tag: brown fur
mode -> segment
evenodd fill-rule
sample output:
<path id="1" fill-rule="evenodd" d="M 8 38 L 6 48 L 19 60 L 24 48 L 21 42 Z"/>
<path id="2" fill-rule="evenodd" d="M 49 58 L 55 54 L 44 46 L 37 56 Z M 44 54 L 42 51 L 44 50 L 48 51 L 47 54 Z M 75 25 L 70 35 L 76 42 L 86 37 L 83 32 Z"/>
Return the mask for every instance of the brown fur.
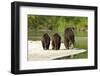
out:
<path id="1" fill-rule="evenodd" d="M 55 33 L 52 38 L 52 49 L 57 50 L 61 49 L 60 48 L 61 42 L 61 38 L 59 34 L 57 33 Z"/>
<path id="2" fill-rule="evenodd" d="M 50 38 L 48 34 L 46 32 L 43 36 L 41 42 L 42 40 L 42 46 L 44 50 L 48 50 L 49 48 L 50 42 Z"/>
<path id="3" fill-rule="evenodd" d="M 74 32 L 72 28 L 68 27 L 70 28 L 66 28 L 64 32 L 64 44 L 67 49 L 69 49 L 69 47 L 73 44 L 74 47 L 75 37 Z"/>

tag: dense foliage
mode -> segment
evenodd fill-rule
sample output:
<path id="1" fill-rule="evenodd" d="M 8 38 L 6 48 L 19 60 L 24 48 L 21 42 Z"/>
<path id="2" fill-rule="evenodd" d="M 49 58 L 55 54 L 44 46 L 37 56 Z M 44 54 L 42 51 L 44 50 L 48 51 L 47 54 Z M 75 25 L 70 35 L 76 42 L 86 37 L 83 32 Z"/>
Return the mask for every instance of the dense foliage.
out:
<path id="1" fill-rule="evenodd" d="M 29 29 L 38 30 L 38 29 L 41 30 L 48 31 L 49 30 L 54 31 L 58 31 L 63 32 L 63 30 L 67 27 L 73 27 L 77 30 L 78 30 L 82 28 L 87 27 L 88 19 L 87 17 L 82 17 L 68 16 L 48 16 L 38 15 L 40 16 L 32 15 L 28 15 L 28 27 Z"/>

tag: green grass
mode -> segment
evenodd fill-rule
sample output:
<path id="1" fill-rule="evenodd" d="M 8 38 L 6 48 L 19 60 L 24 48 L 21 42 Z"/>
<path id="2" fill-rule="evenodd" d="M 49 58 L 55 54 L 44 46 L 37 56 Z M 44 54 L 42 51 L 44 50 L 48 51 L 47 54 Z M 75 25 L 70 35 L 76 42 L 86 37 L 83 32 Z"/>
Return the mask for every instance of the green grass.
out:
<path id="1" fill-rule="evenodd" d="M 81 53 L 73 56 L 75 57 L 71 58 L 71 56 L 66 56 L 59 58 L 54 59 L 54 60 L 58 60 L 67 59 L 84 59 L 88 58 L 88 55 L 87 54 L 89 53 L 85 52 L 83 53 Z"/>
<path id="2" fill-rule="evenodd" d="M 80 53 L 80 54 L 74 56 L 74 59 L 77 59 L 88 58 L 88 55 L 87 54 L 89 53 L 85 52 L 84 53 Z"/>
<path id="3" fill-rule="evenodd" d="M 76 37 L 75 40 L 75 48 L 86 49 L 88 51 L 87 48 L 88 50 L 88 42 L 87 44 L 88 40 L 87 37 Z M 74 56 L 74 59 L 78 59 L 87 58 L 88 56 L 88 52 L 84 52 L 85 53 L 81 53 L 79 54 Z"/>
<path id="4" fill-rule="evenodd" d="M 35 40 L 40 40 L 42 36 L 44 33 L 48 33 L 50 36 L 51 38 L 54 33 L 60 33 L 58 34 L 62 37 L 62 41 L 63 41 L 64 33 L 63 32 L 53 31 L 47 31 L 39 30 L 41 31 L 37 30 L 28 30 L 28 40 L 32 40 L 37 41 Z M 75 31 L 75 36 L 78 37 L 87 37 L 87 32 L 83 31 Z"/>
<path id="5" fill-rule="evenodd" d="M 87 44 L 88 40 L 87 37 L 75 37 L 75 47 L 78 48 L 83 49 L 87 49 L 88 47 L 87 48 L 88 44 L 87 46 L 88 42 Z"/>

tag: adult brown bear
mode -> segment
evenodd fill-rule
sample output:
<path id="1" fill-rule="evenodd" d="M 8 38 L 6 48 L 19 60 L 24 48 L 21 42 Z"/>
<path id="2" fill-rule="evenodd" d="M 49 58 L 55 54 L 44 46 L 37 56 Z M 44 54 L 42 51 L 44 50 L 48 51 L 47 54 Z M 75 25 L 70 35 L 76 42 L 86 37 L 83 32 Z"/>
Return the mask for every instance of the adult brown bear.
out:
<path id="1" fill-rule="evenodd" d="M 44 50 L 48 50 L 49 48 L 50 42 L 50 38 L 48 34 L 46 32 L 43 36 L 41 42 L 42 40 L 42 46 Z"/>
<path id="2" fill-rule="evenodd" d="M 55 50 L 59 50 L 60 48 L 61 42 L 61 38 L 59 34 L 57 33 L 55 33 L 52 38 L 52 49 Z"/>
<path id="3" fill-rule="evenodd" d="M 64 44 L 66 48 L 67 49 L 69 49 L 72 45 L 72 49 L 74 47 L 75 37 L 73 28 L 69 27 L 65 29 L 64 34 Z"/>

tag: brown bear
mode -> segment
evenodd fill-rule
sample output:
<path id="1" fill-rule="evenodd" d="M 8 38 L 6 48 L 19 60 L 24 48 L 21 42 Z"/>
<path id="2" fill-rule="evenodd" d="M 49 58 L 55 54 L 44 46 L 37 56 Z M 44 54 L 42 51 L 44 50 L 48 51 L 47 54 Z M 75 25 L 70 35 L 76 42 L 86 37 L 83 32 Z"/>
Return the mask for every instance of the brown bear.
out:
<path id="1" fill-rule="evenodd" d="M 57 33 L 55 33 L 52 38 L 52 49 L 55 50 L 59 50 L 60 48 L 61 42 L 61 38 L 59 34 Z"/>
<path id="2" fill-rule="evenodd" d="M 48 50 L 49 48 L 50 42 L 50 38 L 48 34 L 46 32 L 43 36 L 41 42 L 42 40 L 42 46 L 44 50 Z"/>
<path id="3" fill-rule="evenodd" d="M 64 34 L 64 44 L 67 49 L 69 49 L 72 45 L 72 49 L 74 47 L 75 37 L 73 28 L 69 27 L 65 29 Z"/>

